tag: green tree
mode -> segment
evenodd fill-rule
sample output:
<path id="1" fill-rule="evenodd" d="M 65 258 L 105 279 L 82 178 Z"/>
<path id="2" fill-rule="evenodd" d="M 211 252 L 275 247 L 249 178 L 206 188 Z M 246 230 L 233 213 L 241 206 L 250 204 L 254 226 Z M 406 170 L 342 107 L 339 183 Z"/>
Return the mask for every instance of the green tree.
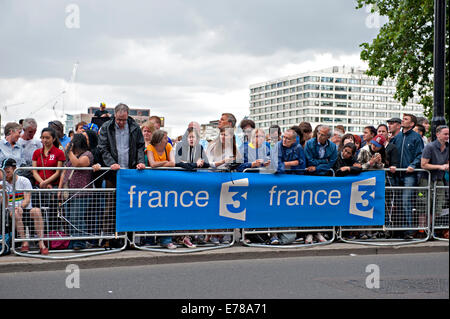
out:
<path id="1" fill-rule="evenodd" d="M 369 66 L 366 74 L 378 77 L 380 86 L 385 79 L 389 78 L 397 80 L 395 98 L 404 106 L 413 96 L 415 90 L 419 96 L 420 102 L 424 107 L 424 113 L 431 121 L 433 108 L 433 81 L 434 19 L 434 0 L 357 0 L 357 10 L 367 6 L 372 6 L 371 12 L 378 12 L 379 16 L 387 17 L 388 21 L 381 27 L 378 36 L 370 43 L 363 43 L 359 46 L 363 49 L 360 55 L 362 60 L 367 61 Z M 449 122 L 449 74 L 450 70 L 449 55 L 449 25 L 450 7 L 449 0 L 447 0 L 446 13 L 446 37 L 445 52 L 446 56 L 445 67 L 445 115 L 447 123 Z"/>

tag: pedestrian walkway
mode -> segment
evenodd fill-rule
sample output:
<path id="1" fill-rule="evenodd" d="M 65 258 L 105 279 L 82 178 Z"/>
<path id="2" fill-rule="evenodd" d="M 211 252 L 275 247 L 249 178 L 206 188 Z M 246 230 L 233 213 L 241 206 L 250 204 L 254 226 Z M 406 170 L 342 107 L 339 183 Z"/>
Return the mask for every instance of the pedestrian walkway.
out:
<path id="1" fill-rule="evenodd" d="M 191 262 L 202 262 L 228 260 L 260 259 L 271 258 L 281 258 L 311 256 L 345 256 L 354 257 L 360 255 L 395 254 L 402 254 L 436 252 L 448 252 L 449 243 L 442 241 L 430 241 L 406 246 L 368 246 L 343 243 L 333 243 L 332 245 L 305 247 L 294 249 L 281 249 L 248 247 L 237 244 L 229 248 L 185 254 L 171 254 L 138 250 L 134 249 L 112 254 L 93 256 L 72 260 L 50 260 L 9 255 L 0 257 L 0 273 L 61 270 L 70 264 L 77 264 L 81 269 L 113 267 L 134 266 Z"/>

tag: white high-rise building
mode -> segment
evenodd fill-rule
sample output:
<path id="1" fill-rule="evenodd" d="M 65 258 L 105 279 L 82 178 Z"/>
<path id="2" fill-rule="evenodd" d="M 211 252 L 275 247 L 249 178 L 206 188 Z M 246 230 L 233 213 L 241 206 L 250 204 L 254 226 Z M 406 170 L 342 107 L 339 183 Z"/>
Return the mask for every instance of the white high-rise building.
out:
<path id="1" fill-rule="evenodd" d="M 385 80 L 381 87 L 377 83 L 377 78 L 366 75 L 363 70 L 352 67 L 339 67 L 335 66 L 327 69 L 289 76 L 256 84 L 250 85 L 250 118 L 255 121 L 257 128 L 262 128 L 266 130 L 272 125 L 277 124 L 284 130 L 303 121 L 310 122 L 313 128 L 320 124 L 325 124 L 334 128 L 338 125 L 343 125 L 348 133 L 362 133 L 364 127 L 370 125 L 376 126 L 393 117 L 402 118 L 402 113 L 408 113 L 423 117 L 423 106 L 418 104 L 419 100 L 416 96 L 405 106 L 393 98 L 395 91 L 395 80 Z"/>

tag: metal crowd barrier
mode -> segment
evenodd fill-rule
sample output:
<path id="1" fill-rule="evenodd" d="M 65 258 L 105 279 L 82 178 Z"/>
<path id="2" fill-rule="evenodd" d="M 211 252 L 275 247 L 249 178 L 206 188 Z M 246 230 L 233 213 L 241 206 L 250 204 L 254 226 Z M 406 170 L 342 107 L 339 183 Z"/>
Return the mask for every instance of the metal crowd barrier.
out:
<path id="1" fill-rule="evenodd" d="M 7 205 L 8 205 L 7 197 L 7 193 L 5 187 L 3 186 L 0 190 L 0 194 L 1 200 L 0 205 L 0 209 L 1 237 L 1 242 L 0 257 L 6 249 L 6 235 L 7 217 L 5 213 Z M 5 171 L 1 168 L 0 167 L 0 172 L 2 183 L 2 185 L 5 185 L 6 181 Z"/>
<path id="2" fill-rule="evenodd" d="M 20 256 L 51 259 L 70 259 L 123 251 L 129 240 L 126 233 L 115 233 L 115 188 L 53 189 L 37 189 L 27 190 L 17 189 L 15 184 L 13 188 L 11 228 L 12 238 L 11 251 Z M 331 227 L 302 227 L 241 229 L 243 246 L 285 248 L 308 247 L 333 243 L 337 239 L 349 243 L 372 245 L 400 245 L 424 242 L 432 237 L 439 240 L 447 240 L 434 235 L 435 230 L 448 229 L 448 186 L 434 185 L 432 193 L 430 172 L 424 170 L 415 170 L 427 174 L 427 185 L 406 187 L 386 185 L 386 216 L 384 225 L 365 227 L 361 226 Z M 202 230 L 133 232 L 131 238 L 131 243 L 136 249 L 160 252 L 183 253 L 230 247 L 236 243 L 237 229 L 221 229 L 219 230 Z M 36 228 L 35 215 L 23 214 L 20 223 L 15 217 L 15 193 L 27 192 L 31 194 L 33 207 L 39 208 L 39 214 L 43 221 L 43 234 L 39 235 Z M 407 230 L 423 232 L 424 238 L 410 240 L 387 238 L 348 240 L 343 233 L 374 231 L 386 234 L 396 231 L 402 232 Z M 262 234 L 275 234 L 283 234 L 295 233 L 304 240 L 298 239 L 287 245 L 271 245 L 267 243 L 253 243 L 245 240 L 252 236 Z M 191 236 L 196 248 L 176 249 L 171 250 L 158 245 L 154 239 L 163 236 L 179 237 Z M 70 241 L 96 242 L 115 239 L 121 241 L 120 245 L 110 250 L 96 246 L 79 249 L 66 245 Z M 1 227 L 2 237 L 1 253 L 5 248 L 5 235 L 7 231 L 8 209 L 8 195 L 4 188 L 0 191 L 1 199 Z M 39 250 L 30 245 L 30 252 L 23 253 L 15 245 L 25 242 L 34 243 L 43 240 L 50 253 L 46 256 L 39 254 Z M 304 244 L 306 233 L 324 233 L 327 241 Z M 216 244 L 203 242 L 204 236 L 230 236 L 227 243 Z M 72 170 L 72 168 L 45 168 L 24 167 L 15 169 L 14 179 L 19 171 L 34 170 Z M 403 213 L 403 205 L 410 202 L 412 210 L 410 219 Z M 266 170 L 248 169 L 243 172 L 271 173 Z M 185 170 L 179 167 L 174 168 L 156 168 L 162 170 Z M 3 184 L 6 180 L 5 173 L 1 170 Z M 436 210 L 437 204 L 442 202 L 442 209 Z M 79 170 L 93 170 L 90 168 L 75 168 Z M 218 171 L 216 170 L 198 169 L 202 171 Z M 101 171 L 109 171 L 109 168 L 102 168 Z M 174 240 L 174 244 L 181 245 Z"/>
<path id="3" fill-rule="evenodd" d="M 115 188 L 52 189 L 43 189 L 35 188 L 31 190 L 17 189 L 14 183 L 13 191 L 12 214 L 12 251 L 20 256 L 49 259 L 68 259 L 119 252 L 125 249 L 127 244 L 127 235 L 115 233 Z M 31 194 L 32 205 L 35 211 L 22 214 L 22 218 L 15 218 L 15 200 L 16 192 L 23 192 Z M 42 170 L 70 170 L 74 168 L 50 168 L 20 167 L 15 170 L 13 179 L 19 171 Z M 31 243 L 43 241 L 45 245 L 49 250 L 49 255 L 40 255 L 38 247 L 33 247 Z M 100 247 L 100 242 L 111 242 L 114 240 L 120 244 L 112 248 Z M 16 245 L 24 242 L 30 243 L 29 252 L 22 252 Z M 89 166 L 75 170 L 93 170 Z M 65 254 L 56 257 L 56 252 Z M 103 171 L 109 171 L 109 168 L 102 168 Z"/>
<path id="4" fill-rule="evenodd" d="M 433 186 L 433 200 L 432 223 L 432 238 L 438 240 L 448 241 L 448 238 L 444 238 L 437 234 L 437 230 L 447 231 L 448 233 L 449 227 L 449 186 L 439 185 L 438 186 L 436 181 Z"/>
<path id="5" fill-rule="evenodd" d="M 390 169 L 384 169 L 387 175 L 386 180 L 387 184 L 385 188 L 385 224 L 377 226 L 351 226 L 339 227 L 338 234 L 338 239 L 346 243 L 350 243 L 381 246 L 414 244 L 427 241 L 430 237 L 431 229 L 430 222 L 431 194 L 431 176 L 429 171 L 421 169 L 416 169 L 415 172 L 425 174 L 426 186 L 394 186 L 389 183 L 394 179 L 388 173 Z M 419 233 L 424 238 L 417 238 L 407 239 L 403 238 L 406 231 Z M 397 169 L 396 172 L 405 172 L 407 169 Z M 355 236 L 364 236 L 368 238 L 351 238 Z M 409 208 L 411 210 L 408 215 Z"/>
<path id="6" fill-rule="evenodd" d="M 132 244 L 135 248 L 148 251 L 172 253 L 187 253 L 232 247 L 236 240 L 236 233 L 235 229 L 221 229 L 219 230 L 196 230 L 174 231 L 153 231 L 133 232 L 132 239 Z M 174 237 L 171 240 L 178 249 L 169 249 L 162 246 L 158 243 L 159 239 L 166 236 Z M 189 236 L 191 242 L 197 247 L 193 248 L 185 248 L 181 241 L 185 236 Z M 158 170 L 187 171 L 180 167 L 159 167 L 157 168 L 145 168 L 147 169 Z M 205 169 L 198 168 L 194 171 L 211 172 L 229 172 L 229 170 Z M 219 242 L 215 244 L 206 240 L 212 236 L 219 237 Z"/>
<path id="7" fill-rule="evenodd" d="M 322 226 L 318 227 L 299 227 L 277 228 L 242 229 L 242 236 L 241 241 L 243 245 L 252 247 L 275 248 L 281 248 L 285 249 L 301 247 L 307 247 L 330 244 L 335 240 L 335 227 L 331 226 L 329 227 Z M 271 170 L 266 168 L 250 168 L 244 170 L 245 173 L 275 173 Z M 283 234 L 291 234 L 296 233 L 295 240 L 288 240 L 289 244 L 283 244 Z M 274 235 L 275 233 L 278 236 L 279 244 L 270 244 L 270 237 Z M 321 233 L 326 240 L 322 242 L 316 240 L 316 233 Z M 305 241 L 308 234 L 312 235 L 313 239 L 312 243 L 308 244 Z M 304 169 L 297 170 L 288 171 L 294 173 L 301 173 L 303 174 L 307 171 Z M 329 174 L 334 177 L 335 175 L 334 170 L 330 169 Z M 267 234 L 267 237 L 261 238 L 261 234 Z M 255 239 L 261 242 L 254 242 Z"/>

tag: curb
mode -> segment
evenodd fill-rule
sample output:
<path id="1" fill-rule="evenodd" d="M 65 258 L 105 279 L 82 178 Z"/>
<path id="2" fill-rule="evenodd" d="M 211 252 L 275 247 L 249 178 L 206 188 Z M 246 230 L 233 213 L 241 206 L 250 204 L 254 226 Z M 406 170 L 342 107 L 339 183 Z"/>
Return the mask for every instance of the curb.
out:
<path id="1" fill-rule="evenodd" d="M 0 257 L 0 273 L 44 271 L 57 271 L 65 270 L 68 264 L 75 264 L 82 269 L 133 266 L 156 265 L 179 263 L 221 261 L 278 258 L 303 257 L 375 255 L 449 252 L 449 242 L 435 241 L 401 246 L 378 246 L 343 243 L 334 243 L 327 245 L 283 249 L 277 248 L 269 248 L 249 247 L 238 245 L 227 248 L 182 254 L 163 253 L 138 250 L 127 250 L 109 254 L 73 259 L 61 259 L 53 260 L 23 257 L 14 255 Z"/>

